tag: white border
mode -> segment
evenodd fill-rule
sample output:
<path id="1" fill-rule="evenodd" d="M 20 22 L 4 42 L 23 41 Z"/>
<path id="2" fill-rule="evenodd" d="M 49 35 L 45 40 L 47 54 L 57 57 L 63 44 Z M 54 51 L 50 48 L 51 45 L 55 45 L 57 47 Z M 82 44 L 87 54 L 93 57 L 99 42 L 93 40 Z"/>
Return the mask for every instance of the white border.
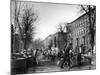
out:
<path id="1" fill-rule="evenodd" d="M 11 39 L 10 34 L 10 0 L 1 0 L 0 3 L 0 35 L 1 33 L 0 40 L 0 61 L 1 59 L 0 64 L 0 75 L 10 75 L 9 71 L 10 73 L 10 37 Z M 99 23 L 100 25 L 99 19 L 100 13 L 99 9 L 100 11 L 99 7 L 100 3 L 99 0 L 96 2 L 96 0 L 26 0 L 29 1 L 35 1 L 48 2 L 63 3 L 78 4 L 87 4 L 92 5 L 90 4 L 95 5 L 96 5 L 97 14 L 95 15 L 98 15 L 96 19 L 97 22 L 96 23 L 97 32 L 96 39 L 96 45 L 97 61 L 97 65 L 96 63 L 97 67 L 96 65 L 97 69 L 95 70 L 93 70 L 89 71 L 91 70 L 83 71 L 77 71 L 63 72 L 49 73 L 45 73 L 33 74 L 36 75 L 52 75 L 50 74 L 55 75 L 55 74 L 57 75 L 61 75 L 59 74 L 64 75 L 68 74 L 72 75 L 76 74 L 78 75 L 82 74 L 81 75 L 87 74 L 86 75 L 88 74 L 93 75 L 97 75 L 99 74 L 100 66 L 100 61 L 99 57 L 100 57 L 99 55 L 100 51 L 99 43 L 100 39 L 98 38 L 100 38 L 99 27 L 100 26 Z M 30 75 L 32 75 L 31 73 Z"/>

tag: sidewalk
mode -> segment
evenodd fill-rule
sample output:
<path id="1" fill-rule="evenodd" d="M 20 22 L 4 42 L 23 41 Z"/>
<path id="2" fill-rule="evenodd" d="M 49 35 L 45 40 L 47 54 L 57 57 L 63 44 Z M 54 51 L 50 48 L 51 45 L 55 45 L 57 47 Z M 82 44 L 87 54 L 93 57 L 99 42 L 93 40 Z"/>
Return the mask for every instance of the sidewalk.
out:
<path id="1" fill-rule="evenodd" d="M 95 70 L 96 68 L 96 63 L 95 59 L 96 61 L 95 56 L 93 56 L 93 64 L 92 65 L 86 64 L 85 64 L 81 66 L 77 66 L 77 65 L 72 67 L 69 71 L 68 66 L 65 65 L 64 68 L 60 68 L 60 66 L 58 66 L 57 67 L 56 62 L 53 62 L 49 60 L 41 60 L 41 61 L 40 65 L 39 65 L 35 67 L 28 68 L 27 73 L 27 74 L 30 73 L 28 74 L 33 73 L 38 73 L 51 72 L 60 72 L 67 71 L 65 72 L 70 71 L 75 71 L 88 70 Z"/>
<path id="2" fill-rule="evenodd" d="M 65 72 L 70 71 L 74 71 L 87 70 L 95 70 L 95 66 L 93 65 L 86 65 L 82 66 L 78 67 L 80 66 L 75 66 L 73 67 L 69 70 L 67 66 L 63 67 L 65 68 L 60 68 L 59 66 L 53 65 L 47 65 L 43 66 L 39 66 L 31 68 L 28 69 L 27 74 L 30 73 L 38 73 L 51 72 L 60 72 L 67 71 Z"/>

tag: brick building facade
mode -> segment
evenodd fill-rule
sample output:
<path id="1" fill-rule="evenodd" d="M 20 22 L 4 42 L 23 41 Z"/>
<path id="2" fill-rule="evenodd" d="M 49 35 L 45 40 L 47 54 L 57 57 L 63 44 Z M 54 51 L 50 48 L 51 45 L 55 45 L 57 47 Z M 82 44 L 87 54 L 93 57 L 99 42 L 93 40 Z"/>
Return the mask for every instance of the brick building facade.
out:
<path id="1" fill-rule="evenodd" d="M 83 14 L 83 15 L 79 17 L 75 20 L 70 23 L 66 24 L 70 26 L 71 26 L 71 32 L 73 41 L 72 39 L 73 47 L 74 51 L 76 47 L 82 45 L 80 44 L 87 45 L 89 48 L 90 46 L 90 37 L 91 35 L 89 33 L 89 26 L 90 26 L 88 13 L 87 13 Z M 92 23 L 95 17 L 96 12 L 94 8 L 93 10 L 91 10 L 90 14 L 91 12 L 91 21 Z M 96 25 L 93 26 L 95 26 L 94 29 L 96 29 Z M 95 22 L 94 24 L 96 24 Z"/>
<path id="2" fill-rule="evenodd" d="M 67 37 L 67 33 L 65 32 L 63 32 L 63 35 L 61 32 L 57 32 L 57 33 L 50 35 L 44 40 L 44 44 L 45 48 L 48 48 L 51 44 L 51 47 L 54 47 L 59 49 L 63 49 L 65 44 L 65 40 L 63 40 Z"/>

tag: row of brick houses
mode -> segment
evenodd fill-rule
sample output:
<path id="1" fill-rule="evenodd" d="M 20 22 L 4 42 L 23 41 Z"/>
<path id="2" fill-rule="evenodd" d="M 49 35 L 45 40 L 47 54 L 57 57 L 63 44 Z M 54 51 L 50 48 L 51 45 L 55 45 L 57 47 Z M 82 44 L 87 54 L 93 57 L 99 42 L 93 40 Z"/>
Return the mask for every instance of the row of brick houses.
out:
<path id="1" fill-rule="evenodd" d="M 76 19 L 70 23 L 67 23 L 67 25 L 71 26 L 71 31 L 73 42 L 72 40 L 73 46 L 73 50 L 75 50 L 75 47 L 80 46 L 82 44 L 87 46 L 90 47 L 90 37 L 91 35 L 89 33 L 89 28 L 90 24 L 89 21 L 89 17 L 87 13 L 84 14 Z M 94 19 L 96 14 L 96 10 L 94 9 L 92 10 L 91 10 L 90 14 L 91 12 L 91 21 L 92 23 Z M 95 25 L 94 29 L 96 29 L 96 23 L 93 24 L 95 24 L 94 27 Z"/>
<path id="2" fill-rule="evenodd" d="M 69 26 L 71 30 L 70 34 L 71 34 L 70 40 L 71 39 L 73 45 L 73 49 L 74 51 L 76 47 L 82 45 L 83 44 L 84 45 L 88 45 L 86 46 L 90 47 L 90 39 L 89 28 L 90 24 L 89 21 L 89 17 L 87 13 L 84 14 L 73 21 L 69 23 L 66 24 L 66 32 L 64 32 L 64 36 L 62 36 L 62 33 L 60 32 L 58 32 L 54 34 L 50 35 L 44 40 L 44 45 L 46 49 L 51 43 L 52 45 L 52 47 L 56 47 L 60 49 L 64 49 L 63 48 L 65 44 L 65 39 L 64 41 L 63 37 L 66 38 L 67 40 L 68 32 L 68 26 Z M 91 23 L 92 21 L 95 17 L 93 16 L 97 13 L 96 12 L 94 8 L 90 13 L 91 13 Z M 95 25 L 94 29 L 96 29 L 96 22 Z"/>

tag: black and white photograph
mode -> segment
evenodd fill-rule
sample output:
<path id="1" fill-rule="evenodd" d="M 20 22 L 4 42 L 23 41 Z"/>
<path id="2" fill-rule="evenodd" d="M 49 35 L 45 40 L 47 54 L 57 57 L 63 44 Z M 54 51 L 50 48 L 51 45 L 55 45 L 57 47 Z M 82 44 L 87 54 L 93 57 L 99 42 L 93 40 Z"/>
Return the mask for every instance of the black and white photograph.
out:
<path id="1" fill-rule="evenodd" d="M 65 3 L 64 3 L 42 2 L 21 0 L 10 0 L 10 15 L 11 39 L 11 65 L 11 75 L 22 74 L 31 74 L 42 73 L 61 72 L 66 72 L 90 70 L 96 70 L 96 5 L 75 4 Z"/>

